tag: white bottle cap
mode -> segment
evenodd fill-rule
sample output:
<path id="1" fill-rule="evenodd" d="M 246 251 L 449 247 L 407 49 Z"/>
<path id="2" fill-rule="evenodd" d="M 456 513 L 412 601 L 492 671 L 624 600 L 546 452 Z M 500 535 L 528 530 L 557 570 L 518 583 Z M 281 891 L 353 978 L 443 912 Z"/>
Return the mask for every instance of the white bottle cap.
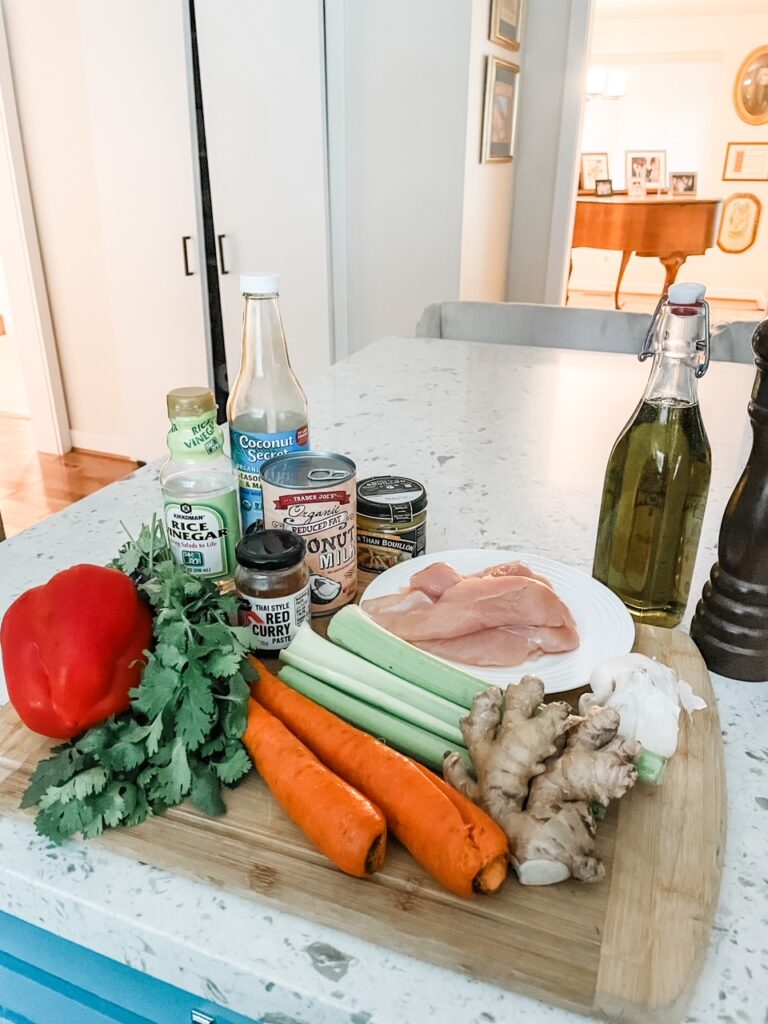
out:
<path id="1" fill-rule="evenodd" d="M 241 294 L 260 295 L 271 295 L 278 294 L 279 290 L 279 274 L 270 272 L 258 272 L 256 273 L 241 274 L 240 279 L 240 288 Z"/>
<path id="2" fill-rule="evenodd" d="M 699 283 L 681 283 L 670 286 L 668 293 L 668 303 L 675 305 L 692 305 L 701 302 L 704 298 L 706 290 L 705 286 Z"/>

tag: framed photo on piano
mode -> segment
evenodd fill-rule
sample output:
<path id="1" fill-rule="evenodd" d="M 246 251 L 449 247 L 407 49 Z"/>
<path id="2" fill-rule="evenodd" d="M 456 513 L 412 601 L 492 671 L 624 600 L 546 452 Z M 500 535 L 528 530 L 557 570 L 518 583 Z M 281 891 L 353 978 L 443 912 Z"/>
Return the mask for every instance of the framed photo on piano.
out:
<path id="1" fill-rule="evenodd" d="M 647 192 L 657 192 L 666 186 L 666 166 L 667 156 L 666 151 L 642 151 L 625 151 L 625 180 L 628 184 L 634 179 L 640 178 L 644 182 Z"/>
<path id="2" fill-rule="evenodd" d="M 669 175 L 669 193 L 672 195 L 686 195 L 695 196 L 697 191 L 697 172 L 685 171 L 671 171 Z"/>
<path id="3" fill-rule="evenodd" d="M 595 192 L 597 180 L 607 180 L 609 176 L 608 153 L 582 153 L 580 164 L 579 191 Z"/>

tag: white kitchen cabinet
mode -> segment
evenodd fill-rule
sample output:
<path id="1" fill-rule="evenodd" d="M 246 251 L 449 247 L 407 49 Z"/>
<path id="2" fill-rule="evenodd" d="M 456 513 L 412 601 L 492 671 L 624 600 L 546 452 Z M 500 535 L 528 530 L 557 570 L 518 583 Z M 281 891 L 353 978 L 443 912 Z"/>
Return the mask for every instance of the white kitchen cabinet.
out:
<path id="1" fill-rule="evenodd" d="M 187 0 L 59 0 L 2 0 L 18 113 L 72 436 L 75 446 L 148 460 L 162 453 L 168 426 L 164 395 L 174 386 L 209 382 L 206 295 L 203 285 L 196 156 L 187 27 Z M 189 276 L 184 272 L 182 236 L 188 236 Z"/>
<path id="2" fill-rule="evenodd" d="M 321 0 L 195 0 L 197 35 L 214 225 L 217 238 L 219 281 L 230 388 L 240 363 L 241 306 L 239 273 L 265 270 L 279 273 L 281 280 L 280 302 L 292 363 L 300 379 L 306 379 L 328 366 L 331 356 L 331 330 L 324 82 L 323 14 Z"/>
<path id="3" fill-rule="evenodd" d="M 163 452 L 167 430 L 166 392 L 174 387 L 211 383 L 210 332 L 189 7 L 187 0 L 2 0 L 27 164 L 74 445 L 148 460 Z M 296 373 L 305 379 L 331 362 L 322 3 L 316 0 L 197 0 L 195 7 L 214 224 L 224 262 L 218 268 L 230 386 L 240 365 L 240 271 L 275 270 L 282 278 L 281 308 Z"/>
<path id="4" fill-rule="evenodd" d="M 209 383 L 207 304 L 203 267 L 195 127 L 186 29 L 187 7 L 185 0 L 109 0 L 80 0 L 81 34 L 92 121 L 92 143 L 117 362 L 118 382 L 132 457 L 147 460 L 163 453 L 168 426 L 166 392 L 176 387 Z"/>

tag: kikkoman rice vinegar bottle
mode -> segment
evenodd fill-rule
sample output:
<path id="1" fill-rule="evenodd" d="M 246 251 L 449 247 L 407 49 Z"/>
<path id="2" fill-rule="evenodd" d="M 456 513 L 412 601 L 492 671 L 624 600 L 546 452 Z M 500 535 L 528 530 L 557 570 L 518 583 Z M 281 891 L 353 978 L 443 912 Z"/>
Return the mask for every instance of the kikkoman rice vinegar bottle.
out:
<path id="1" fill-rule="evenodd" d="M 173 390 L 166 396 L 171 427 L 168 437 L 170 456 L 160 473 L 166 531 L 174 560 L 191 572 L 218 581 L 233 577 L 236 566 L 235 547 L 241 535 L 236 479 L 231 461 L 224 451 L 224 436 L 216 421 L 216 406 L 213 392 L 207 387 L 187 387 Z"/>
<path id="2" fill-rule="evenodd" d="M 241 516 L 243 532 L 253 525 L 262 527 L 264 519 L 260 475 L 261 464 L 280 454 L 307 449 L 309 444 L 307 399 L 291 367 L 278 303 L 279 277 L 273 273 L 253 273 L 240 276 L 240 283 L 243 296 L 243 316 L 241 366 L 227 405 L 232 459 L 238 472 Z"/>
<path id="3" fill-rule="evenodd" d="M 672 628 L 681 621 L 686 607 L 709 487 L 711 468 L 710 448 L 699 409 L 697 383 L 708 367 L 710 338 L 709 315 L 704 286 L 694 283 L 673 285 L 659 303 L 639 358 L 654 357 L 651 374 L 640 403 L 614 445 L 606 471 L 592 574 L 620 597 L 636 621 Z"/>

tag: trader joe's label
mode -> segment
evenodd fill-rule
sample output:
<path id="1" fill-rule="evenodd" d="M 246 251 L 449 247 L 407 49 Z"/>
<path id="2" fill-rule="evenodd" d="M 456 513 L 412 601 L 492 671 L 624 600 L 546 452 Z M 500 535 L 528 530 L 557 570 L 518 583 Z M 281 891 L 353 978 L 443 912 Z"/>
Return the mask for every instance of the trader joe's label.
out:
<path id="1" fill-rule="evenodd" d="M 213 577 L 232 574 L 235 565 L 234 548 L 238 534 L 238 503 L 235 489 L 218 498 L 208 498 L 205 503 L 189 503 L 170 498 L 165 500 L 165 522 L 168 539 L 175 561 L 192 573 Z"/>
<path id="2" fill-rule="evenodd" d="M 278 650 L 287 647 L 303 622 L 309 618 L 310 612 L 309 584 L 296 593 L 282 597 L 256 597 L 239 593 L 240 600 L 238 616 L 240 626 L 250 627 L 255 637 L 259 642 L 259 651 Z"/>

